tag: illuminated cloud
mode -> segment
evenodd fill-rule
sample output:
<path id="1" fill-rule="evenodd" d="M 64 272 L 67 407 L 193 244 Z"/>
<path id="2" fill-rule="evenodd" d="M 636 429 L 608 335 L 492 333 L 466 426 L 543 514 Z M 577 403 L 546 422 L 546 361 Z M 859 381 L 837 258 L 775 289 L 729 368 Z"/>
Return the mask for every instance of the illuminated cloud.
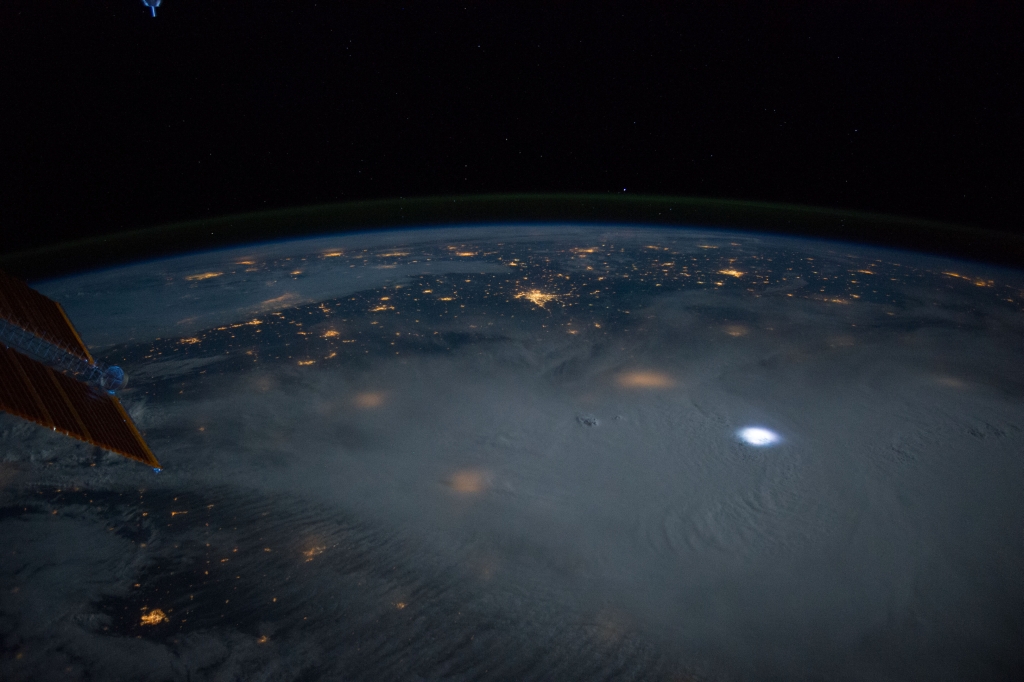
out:
<path id="1" fill-rule="evenodd" d="M 621 373 L 616 376 L 616 382 L 621 388 L 638 389 L 665 389 L 674 387 L 676 383 L 674 379 L 666 374 L 654 371 L 645 371 L 641 370 Z"/>
<path id="2" fill-rule="evenodd" d="M 353 402 L 354 402 L 356 406 L 365 409 L 371 409 L 379 407 L 383 405 L 385 400 L 385 394 L 381 392 L 364 392 L 356 395 Z"/>
<path id="3" fill-rule="evenodd" d="M 745 427 L 738 432 L 739 438 L 745 443 L 753 446 L 760 447 L 770 446 L 778 443 L 781 439 L 779 435 L 768 429 L 761 427 Z"/>
<path id="4" fill-rule="evenodd" d="M 277 297 L 263 301 L 260 305 L 262 309 L 267 310 L 277 308 L 282 308 L 289 307 L 296 304 L 300 301 L 300 297 L 296 294 L 292 293 L 287 293 Z"/>
<path id="5" fill-rule="evenodd" d="M 455 473 L 449 480 L 449 485 L 454 491 L 464 494 L 477 494 L 483 491 L 489 487 L 489 481 L 487 476 L 482 472 L 475 470 L 463 470 Z"/>

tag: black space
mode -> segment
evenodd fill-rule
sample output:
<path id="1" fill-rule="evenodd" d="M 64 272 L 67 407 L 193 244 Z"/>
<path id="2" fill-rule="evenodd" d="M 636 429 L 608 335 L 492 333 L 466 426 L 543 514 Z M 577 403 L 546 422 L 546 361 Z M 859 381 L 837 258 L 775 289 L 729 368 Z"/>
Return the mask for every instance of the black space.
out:
<path id="1" fill-rule="evenodd" d="M 1019 203 L 1024 193 L 1021 96 L 1024 70 L 1021 3 L 949 1 L 572 3 L 566 2 L 366 2 L 294 0 L 165 0 L 154 20 L 138 0 L 67 2 L 4 0 L 0 5 L 0 225 L 4 252 L 80 237 L 235 212 L 373 198 L 506 192 L 579 192 L 687 195 L 787 202 L 891 213 L 1022 233 Z"/>

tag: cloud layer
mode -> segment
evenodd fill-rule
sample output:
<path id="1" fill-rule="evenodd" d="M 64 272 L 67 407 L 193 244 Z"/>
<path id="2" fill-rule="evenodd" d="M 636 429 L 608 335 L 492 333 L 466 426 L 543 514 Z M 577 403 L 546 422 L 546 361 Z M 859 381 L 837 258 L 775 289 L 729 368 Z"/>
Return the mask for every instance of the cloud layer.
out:
<path id="1" fill-rule="evenodd" d="M 483 325 L 442 349 L 424 344 L 333 366 L 260 361 L 244 371 L 222 362 L 177 365 L 155 358 L 126 401 L 168 468 L 161 476 L 3 418 L 2 531 L 14 549 L 0 560 L 0 608 L 7 677 L 72 669 L 97 679 L 301 679 L 306 676 L 388 679 L 898 679 L 1011 678 L 1022 669 L 1022 551 L 1024 444 L 1021 319 L 983 301 L 923 287 L 898 306 L 872 303 L 841 305 L 790 296 L 786 288 L 762 296 L 687 290 L 648 298 L 630 309 L 629 323 L 612 327 L 576 323 L 570 334 L 549 330 L 559 309 Z M 764 449 L 743 445 L 736 432 L 747 425 L 771 428 L 782 442 Z M 468 314 L 436 325 L 441 333 L 465 332 L 482 319 Z M 139 618 L 158 607 L 170 622 L 146 628 Z M 411 333 L 412 322 L 395 320 L 389 334 Z"/>

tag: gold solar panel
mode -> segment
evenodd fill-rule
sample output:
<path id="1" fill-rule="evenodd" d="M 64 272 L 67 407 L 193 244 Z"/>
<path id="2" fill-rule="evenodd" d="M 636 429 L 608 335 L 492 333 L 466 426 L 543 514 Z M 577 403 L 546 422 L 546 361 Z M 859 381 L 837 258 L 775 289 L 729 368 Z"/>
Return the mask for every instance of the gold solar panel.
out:
<path id="1" fill-rule="evenodd" d="M 0 271 L 0 317 L 10 323 L 48 341 L 66 351 L 93 364 L 92 357 L 59 304 L 37 292 L 20 280 Z"/>
<path id="2" fill-rule="evenodd" d="M 113 396 L 58 372 L 13 350 L 0 346 L 0 409 L 70 436 L 157 468 L 159 463 L 119 401 Z"/>

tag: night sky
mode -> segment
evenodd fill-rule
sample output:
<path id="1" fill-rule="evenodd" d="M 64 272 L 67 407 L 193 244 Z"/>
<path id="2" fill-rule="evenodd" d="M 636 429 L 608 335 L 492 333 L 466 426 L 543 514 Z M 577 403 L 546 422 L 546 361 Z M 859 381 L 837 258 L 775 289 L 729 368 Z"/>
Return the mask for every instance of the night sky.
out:
<path id="1" fill-rule="evenodd" d="M 573 192 L 684 195 L 787 202 L 891 213 L 1006 231 L 1022 232 L 1019 204 L 1024 191 L 1022 114 L 1018 102 L 1024 80 L 1021 10 L 1012 2 L 758 2 L 542 3 L 165 0 L 154 20 L 138 0 L 71 2 L 5 0 L 0 6 L 0 227 L 3 252 L 80 237 L 235 212 L 364 199 L 506 192 Z"/>

